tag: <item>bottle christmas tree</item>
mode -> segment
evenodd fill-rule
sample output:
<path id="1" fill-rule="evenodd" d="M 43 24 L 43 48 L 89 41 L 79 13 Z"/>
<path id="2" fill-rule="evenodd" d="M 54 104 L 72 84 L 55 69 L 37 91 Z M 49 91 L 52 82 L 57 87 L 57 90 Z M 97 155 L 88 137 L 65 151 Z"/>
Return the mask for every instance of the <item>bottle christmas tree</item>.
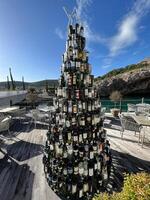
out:
<path id="1" fill-rule="evenodd" d="M 91 199 L 94 194 L 103 190 L 105 184 L 108 178 L 111 159 L 109 147 L 109 143 L 106 139 L 106 133 L 103 127 L 103 121 L 101 115 L 101 109 L 100 102 L 96 88 L 93 85 L 93 75 L 91 75 L 91 67 L 88 61 L 88 53 L 85 49 L 86 41 L 84 35 L 84 27 L 76 23 L 75 25 L 68 25 L 68 36 L 66 44 L 66 50 L 62 57 L 61 77 L 60 78 L 59 85 L 56 91 L 56 96 L 54 100 L 55 111 L 52 116 L 49 130 L 47 134 L 47 138 L 43 160 L 44 165 L 44 169 L 48 183 L 53 190 L 63 199 L 77 199 L 82 200 Z"/>

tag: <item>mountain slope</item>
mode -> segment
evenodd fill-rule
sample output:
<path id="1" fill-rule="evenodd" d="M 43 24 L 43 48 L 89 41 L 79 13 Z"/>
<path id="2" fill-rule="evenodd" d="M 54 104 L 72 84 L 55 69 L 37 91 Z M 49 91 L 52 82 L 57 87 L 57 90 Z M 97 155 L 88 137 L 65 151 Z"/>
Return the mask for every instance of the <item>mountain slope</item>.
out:
<path id="1" fill-rule="evenodd" d="M 108 97 L 111 93 L 113 91 L 117 90 L 121 92 L 123 96 L 124 94 L 125 96 L 138 95 L 150 95 L 150 60 L 146 61 L 145 60 L 141 62 L 140 63 L 128 66 L 124 68 L 116 69 L 118 70 L 113 70 L 105 75 L 101 77 L 97 77 L 95 81 L 96 86 L 97 85 L 99 92 L 100 96 L 104 97 Z"/>
<path id="2" fill-rule="evenodd" d="M 53 87 L 55 84 L 55 86 L 58 85 L 58 80 L 53 79 L 55 80 L 44 80 L 36 82 L 25 82 L 25 84 L 26 88 L 30 87 L 43 88 L 45 87 L 46 83 L 46 81 L 47 81 L 49 87 Z M 16 87 L 18 88 L 22 88 L 22 82 L 20 81 L 15 81 Z M 6 88 L 7 82 L 0 82 L 0 88 L 2 89 Z"/>

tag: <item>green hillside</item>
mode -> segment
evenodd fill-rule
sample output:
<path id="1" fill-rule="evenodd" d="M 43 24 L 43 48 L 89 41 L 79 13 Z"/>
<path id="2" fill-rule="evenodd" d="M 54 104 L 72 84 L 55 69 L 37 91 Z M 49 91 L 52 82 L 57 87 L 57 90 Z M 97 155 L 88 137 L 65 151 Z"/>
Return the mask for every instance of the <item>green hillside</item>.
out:
<path id="1" fill-rule="evenodd" d="M 128 72 L 133 71 L 140 69 L 147 68 L 145 67 L 150 67 L 150 66 L 149 62 L 143 62 L 145 61 L 141 62 L 137 64 L 132 64 L 125 67 L 123 67 L 116 69 L 112 70 L 104 75 L 102 76 L 98 76 L 96 79 L 95 77 L 95 81 L 102 80 L 106 78 L 110 78 L 117 75 Z"/>
<path id="2" fill-rule="evenodd" d="M 41 88 L 45 88 L 46 84 L 46 81 L 47 81 L 49 87 L 53 87 L 58 85 L 58 80 L 42 80 L 43 81 L 33 82 L 25 82 L 26 89 L 27 88 L 32 87 Z M 7 82 L 0 82 L 0 89 L 2 90 L 7 88 Z M 15 81 L 16 87 L 20 89 L 22 88 L 22 82 L 20 81 Z"/>

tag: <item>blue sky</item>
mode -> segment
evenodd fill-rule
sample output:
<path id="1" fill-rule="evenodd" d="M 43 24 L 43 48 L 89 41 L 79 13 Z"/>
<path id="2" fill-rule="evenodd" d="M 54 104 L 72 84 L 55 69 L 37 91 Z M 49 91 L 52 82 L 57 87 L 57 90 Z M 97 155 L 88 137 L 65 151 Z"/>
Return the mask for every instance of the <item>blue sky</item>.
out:
<path id="1" fill-rule="evenodd" d="M 66 30 L 68 21 L 66 16 L 62 8 L 64 5 L 68 10 L 72 10 L 75 6 L 77 9 L 77 13 L 85 27 L 85 35 L 87 39 L 87 48 L 90 53 L 90 62 L 93 68 L 92 73 L 96 76 L 102 75 L 115 68 L 138 62 L 146 57 L 150 57 L 150 0 L 0 0 L 0 81 L 5 81 L 10 66 L 12 69 L 13 75 L 15 80 L 21 80 L 22 74 L 25 78 L 25 81 L 34 81 L 46 79 L 52 79 L 59 78 L 61 62 L 61 57 L 65 49 Z"/>

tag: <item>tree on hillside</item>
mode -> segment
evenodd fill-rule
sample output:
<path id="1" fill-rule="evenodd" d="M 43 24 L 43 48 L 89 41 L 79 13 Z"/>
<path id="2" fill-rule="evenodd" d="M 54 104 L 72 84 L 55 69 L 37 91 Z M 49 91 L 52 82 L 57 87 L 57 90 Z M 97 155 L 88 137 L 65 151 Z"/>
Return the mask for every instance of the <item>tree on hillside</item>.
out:
<path id="1" fill-rule="evenodd" d="M 10 86 L 9 77 L 7 75 L 7 89 L 10 90 Z"/>
<path id="2" fill-rule="evenodd" d="M 120 91 L 116 91 L 118 90 L 114 91 L 111 93 L 109 98 L 114 102 L 114 106 L 116 109 L 116 103 L 120 101 L 121 101 L 122 97 L 122 93 L 121 95 Z"/>
<path id="3" fill-rule="evenodd" d="M 22 87 L 24 91 L 25 89 L 24 76 L 23 78 L 22 76 Z"/>
<path id="4" fill-rule="evenodd" d="M 15 90 L 16 88 L 15 81 L 13 80 L 12 71 L 11 73 L 11 68 L 9 68 L 10 76 L 12 88 L 12 90 Z"/>
<path id="5" fill-rule="evenodd" d="M 27 102 L 31 104 L 33 109 L 35 107 L 35 103 L 36 103 L 38 99 L 38 95 L 36 89 L 34 88 L 30 88 L 28 91 L 27 96 L 26 94 L 26 98 Z"/>

